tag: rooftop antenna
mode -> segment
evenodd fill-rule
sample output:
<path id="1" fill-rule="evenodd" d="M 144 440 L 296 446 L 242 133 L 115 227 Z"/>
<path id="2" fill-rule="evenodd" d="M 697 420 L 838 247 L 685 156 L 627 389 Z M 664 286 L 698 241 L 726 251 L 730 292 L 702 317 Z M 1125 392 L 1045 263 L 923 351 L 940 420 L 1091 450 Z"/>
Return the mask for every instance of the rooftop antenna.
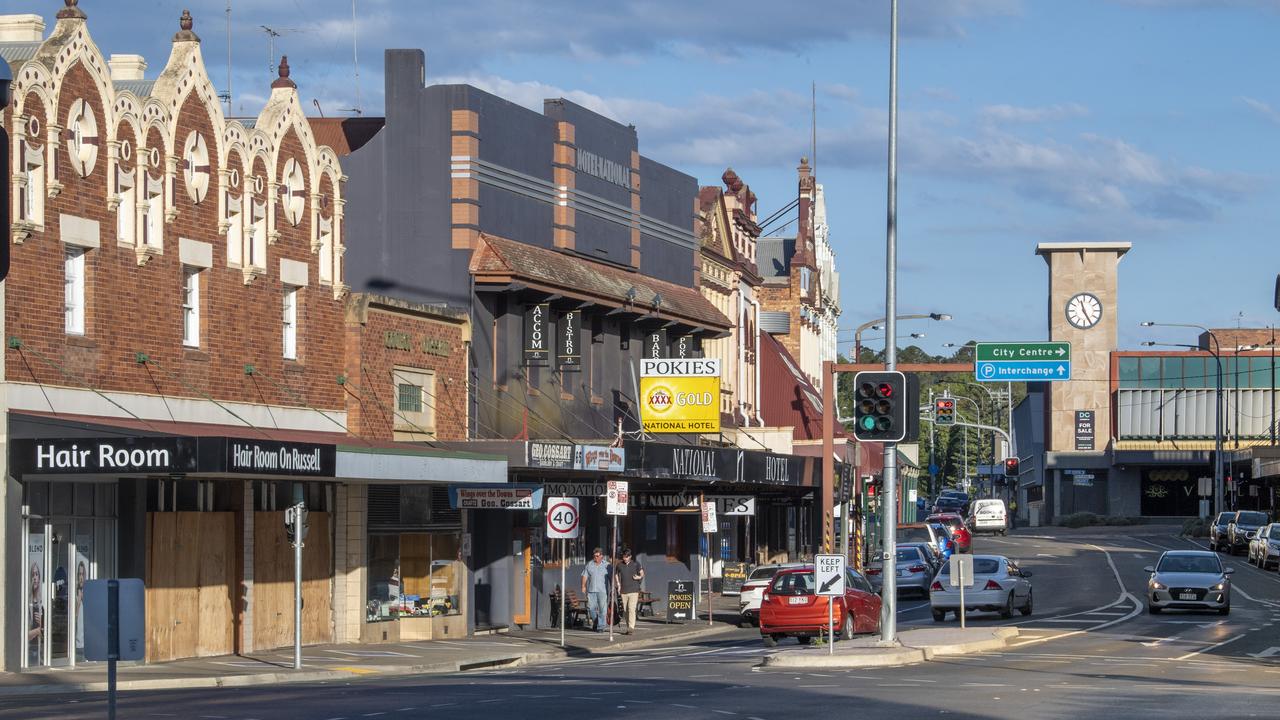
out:
<path id="1" fill-rule="evenodd" d="M 232 114 L 232 81 L 231 77 L 232 69 L 231 21 L 232 7 L 231 0 L 227 0 L 225 12 L 226 20 L 227 54 L 226 77 L 226 83 L 225 90 L 218 95 L 219 99 L 226 103 L 228 117 Z"/>
<path id="2" fill-rule="evenodd" d="M 276 38 L 281 37 L 281 33 L 265 25 L 260 25 L 261 29 L 266 33 L 269 39 L 268 73 L 275 72 L 274 47 Z"/>
<path id="3" fill-rule="evenodd" d="M 358 47 L 357 42 L 358 36 L 357 13 L 357 0 L 352 0 L 352 23 L 353 45 L 353 63 L 356 94 L 356 105 L 353 109 L 356 115 L 362 115 L 363 108 L 358 57 Z"/>
<path id="4" fill-rule="evenodd" d="M 815 178 L 817 177 L 816 164 L 816 81 L 811 81 L 811 118 L 812 122 L 811 139 L 811 170 Z"/>

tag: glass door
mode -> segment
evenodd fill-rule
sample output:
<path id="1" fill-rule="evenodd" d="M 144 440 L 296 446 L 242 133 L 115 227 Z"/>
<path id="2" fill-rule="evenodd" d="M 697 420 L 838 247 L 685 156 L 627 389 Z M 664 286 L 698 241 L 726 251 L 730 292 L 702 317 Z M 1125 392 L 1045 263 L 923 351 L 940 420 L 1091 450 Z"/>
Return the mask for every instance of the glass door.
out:
<path id="1" fill-rule="evenodd" d="M 22 590 L 26 633 L 24 637 L 24 667 L 38 667 L 46 664 L 47 634 L 47 603 L 46 530 L 45 519 L 36 517 L 28 520 L 24 562 L 27 580 Z"/>
<path id="2" fill-rule="evenodd" d="M 69 653 L 73 632 L 71 615 L 72 577 L 74 546 L 72 539 L 72 524 L 68 521 L 57 521 L 49 525 L 52 531 L 49 537 L 49 561 L 50 577 L 47 595 L 51 599 L 49 618 L 49 664 L 55 666 L 69 664 Z"/>

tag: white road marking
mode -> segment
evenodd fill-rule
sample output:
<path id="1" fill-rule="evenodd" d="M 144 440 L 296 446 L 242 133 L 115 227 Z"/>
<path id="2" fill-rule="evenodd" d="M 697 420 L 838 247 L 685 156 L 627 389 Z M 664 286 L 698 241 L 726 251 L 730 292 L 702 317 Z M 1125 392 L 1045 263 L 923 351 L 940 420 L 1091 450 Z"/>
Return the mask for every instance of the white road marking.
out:
<path id="1" fill-rule="evenodd" d="M 1201 653 L 1207 652 L 1245 637 L 1243 633 L 1213 645 L 1198 649 L 1176 659 L 1178 660 L 1185 660 Z"/>

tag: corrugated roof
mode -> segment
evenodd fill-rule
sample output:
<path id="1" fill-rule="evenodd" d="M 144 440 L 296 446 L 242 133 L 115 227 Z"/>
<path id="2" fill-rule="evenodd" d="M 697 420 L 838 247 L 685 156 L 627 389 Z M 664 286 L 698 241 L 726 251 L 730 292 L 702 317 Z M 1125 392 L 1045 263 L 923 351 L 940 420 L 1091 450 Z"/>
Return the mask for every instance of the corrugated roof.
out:
<path id="1" fill-rule="evenodd" d="M 822 436 L 822 421 L 823 405 L 820 391 L 808 380 L 782 344 L 769 334 L 761 332 L 759 360 L 761 373 L 761 385 L 769 391 L 761 393 L 761 416 L 767 426 L 784 427 L 794 427 L 794 440 L 820 440 Z M 835 437 L 845 437 L 843 429 L 837 425 L 835 432 Z"/>
<path id="2" fill-rule="evenodd" d="M 113 81 L 113 86 L 117 92 L 129 92 L 140 98 L 145 98 L 150 96 L 155 83 L 154 80 L 124 80 L 120 81 Z"/>
<path id="3" fill-rule="evenodd" d="M 16 71 L 18 65 L 34 58 L 43 42 L 0 42 L 0 54 L 10 65 L 12 71 Z"/>
<path id="4" fill-rule="evenodd" d="M 470 269 L 477 277 L 492 276 L 519 278 L 574 295 L 598 298 L 620 307 L 630 304 L 643 313 L 653 307 L 655 298 L 661 296 L 661 302 L 655 315 L 704 327 L 725 329 L 731 326 L 731 322 L 694 288 L 677 285 L 569 254 L 482 234 L 480 244 L 473 255 Z M 635 298 L 629 300 L 627 296 L 633 289 Z"/>
<path id="5" fill-rule="evenodd" d="M 757 264 L 760 275 L 765 278 L 789 276 L 791 258 L 795 253 L 796 237 L 762 237 L 757 240 Z"/>
<path id="6" fill-rule="evenodd" d="M 331 147 L 339 156 L 345 156 L 360 148 L 377 134 L 385 125 L 385 118 L 378 117 L 330 118 L 309 118 L 307 118 L 318 145 Z"/>

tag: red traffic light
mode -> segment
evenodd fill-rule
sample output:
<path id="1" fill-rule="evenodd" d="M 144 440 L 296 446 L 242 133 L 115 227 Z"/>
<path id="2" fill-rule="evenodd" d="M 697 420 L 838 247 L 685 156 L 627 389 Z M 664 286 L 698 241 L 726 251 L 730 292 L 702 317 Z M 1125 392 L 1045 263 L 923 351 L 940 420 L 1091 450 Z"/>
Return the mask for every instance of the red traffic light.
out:
<path id="1" fill-rule="evenodd" d="M 1020 460 L 1016 457 L 1005 458 L 1004 465 L 1004 473 L 1006 477 L 1015 477 L 1020 474 L 1019 461 Z"/>
<path id="2" fill-rule="evenodd" d="M 950 410 L 954 409 L 954 401 L 952 400 L 943 399 L 936 402 L 937 409 Z"/>
<path id="3" fill-rule="evenodd" d="M 877 391 L 880 397 L 885 398 L 889 398 L 893 397 L 894 391 L 893 386 L 886 382 L 881 382 L 878 386 Z"/>

